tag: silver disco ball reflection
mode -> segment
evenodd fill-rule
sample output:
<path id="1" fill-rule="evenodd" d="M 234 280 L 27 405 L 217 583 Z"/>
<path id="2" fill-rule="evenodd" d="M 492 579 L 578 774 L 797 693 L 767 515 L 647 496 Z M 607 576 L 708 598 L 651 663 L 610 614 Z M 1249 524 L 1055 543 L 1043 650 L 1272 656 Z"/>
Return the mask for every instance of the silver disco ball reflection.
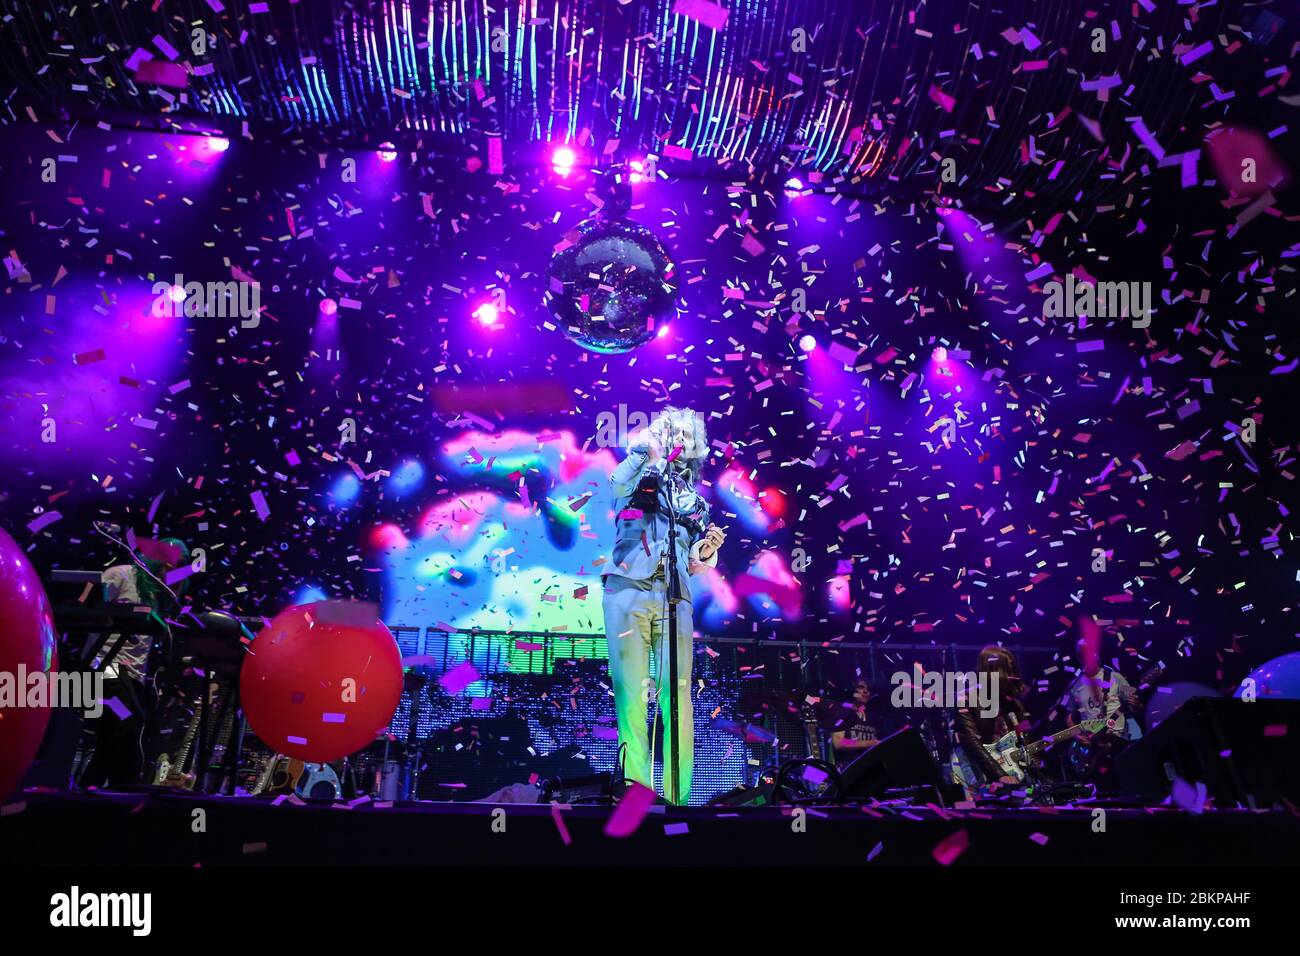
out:
<path id="1" fill-rule="evenodd" d="M 657 236 L 646 227 L 624 218 L 599 214 L 580 223 L 568 237 L 571 243 L 554 254 L 547 270 L 546 304 L 567 337 L 588 350 L 603 353 L 625 353 L 642 345 L 675 316 L 678 293 L 676 268 Z"/>

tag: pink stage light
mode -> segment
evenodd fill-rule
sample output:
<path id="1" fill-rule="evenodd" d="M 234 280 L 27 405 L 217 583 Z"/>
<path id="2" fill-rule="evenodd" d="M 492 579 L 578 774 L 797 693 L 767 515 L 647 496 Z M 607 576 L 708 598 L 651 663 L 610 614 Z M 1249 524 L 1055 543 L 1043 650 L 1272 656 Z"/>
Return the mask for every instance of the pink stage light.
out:
<path id="1" fill-rule="evenodd" d="M 577 160 L 577 153 L 569 146 L 559 146 L 552 152 L 551 159 L 553 169 L 562 176 L 567 176 L 572 170 Z"/>
<path id="2" fill-rule="evenodd" d="M 499 316 L 499 311 L 494 303 L 486 302 L 478 306 L 472 313 L 479 323 L 485 326 L 492 326 L 497 323 Z"/>
<path id="3" fill-rule="evenodd" d="M 325 298 L 321 300 L 319 308 L 321 313 L 325 315 L 333 315 L 337 313 L 338 309 L 338 305 L 336 301 L 331 298 Z"/>
<path id="4" fill-rule="evenodd" d="M 215 152 L 225 152 L 230 147 L 230 142 L 227 138 L 217 136 L 207 138 L 207 143 L 210 149 Z"/>
<path id="5" fill-rule="evenodd" d="M 378 156 L 381 161 L 387 163 L 394 162 L 397 158 L 398 154 L 393 143 L 385 141 L 381 143 L 378 152 Z"/>
<path id="6" fill-rule="evenodd" d="M 168 298 L 173 302 L 178 303 L 185 302 L 186 294 L 184 287 L 179 285 L 172 285 L 167 292 Z"/>
<path id="7" fill-rule="evenodd" d="M 948 362 L 948 352 L 946 348 L 942 346 L 937 346 L 932 353 L 932 359 L 936 362 L 941 364 Z"/>
<path id="8" fill-rule="evenodd" d="M 798 342 L 800 350 L 805 353 L 813 351 L 817 345 L 816 339 L 810 334 L 806 334 L 801 336 Z"/>
<path id="9" fill-rule="evenodd" d="M 641 160 L 635 160 L 628 163 L 631 170 L 629 178 L 631 183 L 636 184 L 647 181 L 649 177 L 646 172 L 647 168 L 647 164 Z"/>

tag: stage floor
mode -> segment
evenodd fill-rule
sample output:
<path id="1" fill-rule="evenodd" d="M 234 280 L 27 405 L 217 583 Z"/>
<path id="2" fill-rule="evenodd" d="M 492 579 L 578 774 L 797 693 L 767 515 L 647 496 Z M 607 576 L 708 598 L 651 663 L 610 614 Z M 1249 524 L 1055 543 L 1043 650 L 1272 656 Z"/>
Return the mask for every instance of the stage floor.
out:
<path id="1" fill-rule="evenodd" d="M 173 792 L 114 793 L 29 790 L 15 795 L 0 815 L 0 866 L 83 866 L 448 865 L 687 865 L 898 865 L 941 866 L 940 857 L 950 865 L 1153 866 L 1293 865 L 1300 856 L 1300 814 L 1290 811 L 1209 810 L 1200 815 L 1165 808 L 1105 809 L 1104 830 L 1092 808 L 944 810 L 934 807 L 807 808 L 801 817 L 787 808 L 652 808 L 633 835 L 616 840 L 603 832 L 612 809 L 607 806 L 431 803 L 305 805 L 288 800 L 212 797 Z"/>

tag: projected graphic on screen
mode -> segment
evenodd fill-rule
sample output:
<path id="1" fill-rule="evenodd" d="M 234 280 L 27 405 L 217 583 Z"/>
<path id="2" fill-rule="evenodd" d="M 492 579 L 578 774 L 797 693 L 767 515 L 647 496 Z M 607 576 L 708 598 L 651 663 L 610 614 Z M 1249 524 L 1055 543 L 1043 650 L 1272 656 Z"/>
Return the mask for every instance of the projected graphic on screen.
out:
<path id="1" fill-rule="evenodd" d="M 548 632 L 574 657 L 605 657 L 600 570 L 614 536 L 614 517 L 607 479 L 622 453 L 608 449 L 584 450 L 569 431 L 541 433 L 507 429 L 501 432 L 468 431 L 443 444 L 426 469 L 404 460 L 389 479 L 397 502 L 411 506 L 406 516 L 389 512 L 372 537 L 379 546 L 384 574 L 384 614 L 389 624 L 437 628 Z M 735 533 L 731 553 L 697 585 L 696 622 L 702 632 L 718 632 L 735 619 L 742 597 L 761 619 L 796 619 L 802 612 L 801 589 L 791 576 L 788 556 L 774 549 L 744 552 L 740 539 L 769 531 L 769 522 L 757 504 L 754 489 L 738 469 L 722 472 L 708 492 Z M 507 643 L 508 667 L 529 670 L 536 643 L 525 638 Z M 451 640 L 449 646 L 460 660 L 470 659 L 468 641 Z M 743 569 L 733 577 L 725 568 Z"/>

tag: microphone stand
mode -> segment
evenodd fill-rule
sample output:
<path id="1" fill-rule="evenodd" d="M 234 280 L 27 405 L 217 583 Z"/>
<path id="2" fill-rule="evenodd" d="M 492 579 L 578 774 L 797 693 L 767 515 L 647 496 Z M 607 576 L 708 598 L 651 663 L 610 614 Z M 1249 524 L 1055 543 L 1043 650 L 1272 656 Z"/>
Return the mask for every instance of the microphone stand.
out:
<path id="1" fill-rule="evenodd" d="M 679 703 L 677 604 L 684 600 L 677 567 L 677 521 L 674 483 L 676 479 L 671 462 L 665 461 L 665 496 L 668 502 L 667 514 L 669 523 L 668 536 L 667 572 L 668 617 L 667 644 L 669 651 L 668 667 L 670 684 L 669 704 L 670 712 L 668 721 L 672 775 L 671 793 L 666 795 L 673 805 L 680 805 L 680 772 Z"/>

